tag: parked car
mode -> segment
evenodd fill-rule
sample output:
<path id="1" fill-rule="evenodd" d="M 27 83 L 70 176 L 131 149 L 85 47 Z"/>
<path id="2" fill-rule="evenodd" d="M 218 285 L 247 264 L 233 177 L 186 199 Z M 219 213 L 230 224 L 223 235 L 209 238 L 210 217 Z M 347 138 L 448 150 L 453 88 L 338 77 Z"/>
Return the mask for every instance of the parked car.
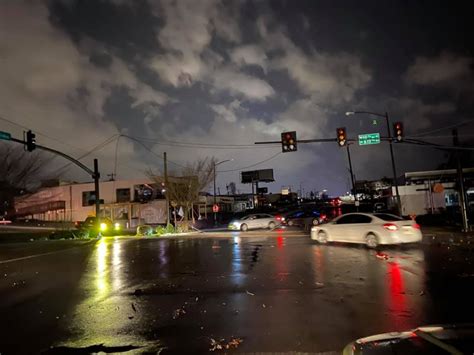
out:
<path id="1" fill-rule="evenodd" d="M 370 248 L 374 248 L 381 244 L 391 244 L 414 243 L 419 242 L 423 239 L 420 227 L 415 221 L 407 220 L 391 214 L 383 213 L 351 213 L 343 215 L 328 223 L 318 226 L 312 227 L 311 232 L 311 239 L 323 244 L 332 241 L 337 241 L 353 243 L 361 243 L 365 244 Z"/>
<path id="2" fill-rule="evenodd" d="M 267 228 L 272 229 L 276 227 L 279 223 L 275 217 L 269 214 L 261 213 L 257 213 L 259 214 L 254 214 L 248 215 L 239 219 L 231 221 L 228 226 L 229 229 L 234 230 L 240 230 L 245 232 L 250 229 L 254 229 Z"/>
<path id="3" fill-rule="evenodd" d="M 4 219 L 6 218 L 1 218 L 0 221 L 0 225 L 5 225 L 13 223 L 9 220 Z"/>
<path id="4" fill-rule="evenodd" d="M 121 225 L 118 223 L 114 223 L 108 218 L 100 218 L 100 224 L 96 217 L 88 217 L 83 221 L 79 221 L 75 222 L 75 228 L 81 232 L 86 233 L 89 235 L 96 235 L 100 233 L 104 235 L 111 235 L 115 233 L 121 229 Z"/>
<path id="5" fill-rule="evenodd" d="M 281 224 L 291 226 L 303 226 L 310 225 L 315 226 L 325 222 L 327 219 L 327 215 L 315 209 L 310 210 L 300 210 L 291 212 L 282 217 L 281 218 Z"/>

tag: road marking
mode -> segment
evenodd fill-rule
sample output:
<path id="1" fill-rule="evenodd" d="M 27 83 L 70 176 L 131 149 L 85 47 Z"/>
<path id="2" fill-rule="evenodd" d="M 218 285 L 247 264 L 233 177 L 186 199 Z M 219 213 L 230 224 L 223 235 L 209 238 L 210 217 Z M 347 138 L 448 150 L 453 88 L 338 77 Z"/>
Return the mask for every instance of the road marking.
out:
<path id="1" fill-rule="evenodd" d="M 88 245 L 92 242 L 88 242 L 84 244 L 79 246 L 76 246 L 60 250 L 44 253 L 26 256 L 12 259 L 4 260 L 0 260 L 0 264 L 4 264 L 19 261 L 31 259 L 43 256 L 55 254 L 67 251 L 73 249 L 85 246 L 86 245 Z"/>

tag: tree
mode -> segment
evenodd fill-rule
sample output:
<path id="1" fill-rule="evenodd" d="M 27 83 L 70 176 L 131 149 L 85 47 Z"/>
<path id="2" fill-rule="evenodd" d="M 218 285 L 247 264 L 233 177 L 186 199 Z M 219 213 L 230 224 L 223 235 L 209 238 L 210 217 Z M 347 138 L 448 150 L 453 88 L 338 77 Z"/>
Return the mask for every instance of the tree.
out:
<path id="1" fill-rule="evenodd" d="M 165 184 L 165 192 L 171 204 L 176 207 L 182 207 L 184 214 L 183 218 L 184 222 L 184 228 L 188 229 L 188 223 L 190 219 L 194 222 L 193 205 L 198 202 L 200 193 L 207 188 L 213 179 L 215 158 L 206 158 L 197 161 L 192 164 L 188 164 L 176 173 L 170 175 L 165 183 L 165 177 L 157 175 L 151 171 L 147 173 L 151 179 L 158 184 Z"/>
<path id="2" fill-rule="evenodd" d="M 34 188 L 39 184 L 39 180 L 45 166 L 43 157 L 38 152 L 31 153 L 24 151 L 22 147 L 18 146 L 13 147 L 5 143 L 0 143 L 0 215 L 5 215 L 8 211 L 12 211 L 14 207 L 14 197 L 24 193 Z"/>

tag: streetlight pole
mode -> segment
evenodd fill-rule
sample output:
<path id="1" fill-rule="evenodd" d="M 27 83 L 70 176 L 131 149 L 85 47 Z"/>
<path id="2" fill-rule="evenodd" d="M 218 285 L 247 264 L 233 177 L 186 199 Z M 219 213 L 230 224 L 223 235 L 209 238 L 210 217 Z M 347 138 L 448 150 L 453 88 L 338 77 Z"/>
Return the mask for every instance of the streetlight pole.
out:
<path id="1" fill-rule="evenodd" d="M 213 173 L 213 207 L 215 206 L 217 201 L 216 198 L 216 167 L 221 164 L 230 161 L 234 160 L 232 159 L 228 159 L 219 162 L 215 162 L 214 160 Z M 214 217 L 214 225 L 217 226 L 217 212 L 213 211 Z"/>
<path id="2" fill-rule="evenodd" d="M 349 166 L 349 168 L 351 177 L 352 189 L 354 194 L 356 210 L 357 212 L 359 209 L 357 195 L 355 184 L 355 180 L 354 177 L 352 164 L 350 152 L 349 144 L 346 145 L 347 151 Z"/>
<path id="3" fill-rule="evenodd" d="M 392 169 L 393 179 L 393 184 L 395 184 L 397 212 L 401 215 L 401 203 L 398 186 L 396 168 L 392 143 L 392 137 L 390 127 L 390 123 L 388 113 L 383 114 L 367 111 L 350 111 L 346 112 L 346 116 L 358 114 L 368 114 L 380 117 L 385 118 L 386 122 L 389 141 L 390 152 Z"/>

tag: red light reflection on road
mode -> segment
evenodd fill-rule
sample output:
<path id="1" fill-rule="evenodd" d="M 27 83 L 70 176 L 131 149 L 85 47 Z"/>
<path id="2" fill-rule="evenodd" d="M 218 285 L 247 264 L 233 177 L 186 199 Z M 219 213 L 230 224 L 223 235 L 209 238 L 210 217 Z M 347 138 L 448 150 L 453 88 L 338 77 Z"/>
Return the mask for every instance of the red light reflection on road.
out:
<path id="1" fill-rule="evenodd" d="M 280 234 L 277 238 L 277 246 L 280 250 L 284 245 L 284 241 L 282 236 Z"/>
<path id="2" fill-rule="evenodd" d="M 399 327 L 408 327 L 408 322 L 409 318 L 408 316 L 405 295 L 405 289 L 403 277 L 398 262 L 387 262 L 388 267 L 387 280 L 389 285 L 389 289 L 387 293 L 387 303 L 389 315 L 389 321 Z"/>
<path id="3" fill-rule="evenodd" d="M 276 278 L 281 282 L 286 282 L 289 274 L 289 270 L 288 266 L 289 266 L 285 248 L 284 239 L 281 234 L 280 230 L 276 239 L 277 241 L 277 247 L 279 250 L 277 254 L 275 259 L 276 273 Z"/>

